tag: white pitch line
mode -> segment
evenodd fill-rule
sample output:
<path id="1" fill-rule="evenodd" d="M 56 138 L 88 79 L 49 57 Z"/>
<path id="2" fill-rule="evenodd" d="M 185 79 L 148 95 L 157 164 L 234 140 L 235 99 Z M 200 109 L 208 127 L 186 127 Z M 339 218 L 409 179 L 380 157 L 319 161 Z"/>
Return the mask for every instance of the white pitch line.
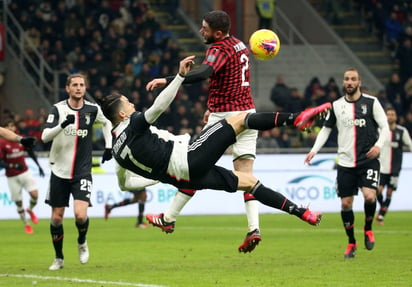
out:
<path id="1" fill-rule="evenodd" d="M 24 278 L 31 279 L 55 281 L 64 281 L 80 283 L 106 284 L 122 286 L 146 287 L 168 287 L 163 285 L 158 285 L 139 283 L 122 282 L 114 281 L 95 280 L 91 279 L 85 279 L 75 278 L 63 277 L 45 276 L 26 274 L 0 274 L 0 277 L 7 277 Z"/>

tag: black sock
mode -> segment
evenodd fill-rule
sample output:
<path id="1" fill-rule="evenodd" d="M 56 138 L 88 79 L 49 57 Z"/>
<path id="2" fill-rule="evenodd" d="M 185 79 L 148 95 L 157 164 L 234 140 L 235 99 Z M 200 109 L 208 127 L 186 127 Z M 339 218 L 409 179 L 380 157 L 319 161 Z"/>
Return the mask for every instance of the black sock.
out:
<path id="1" fill-rule="evenodd" d="M 131 199 L 126 199 L 122 201 L 114 204 L 109 208 L 111 209 L 122 206 L 129 205 L 131 203 Z"/>
<path id="2" fill-rule="evenodd" d="M 382 207 L 383 201 L 383 194 L 382 193 L 377 195 L 377 200 Z"/>
<path id="3" fill-rule="evenodd" d="M 143 201 L 139 201 L 138 204 L 138 213 L 137 224 L 142 224 L 143 222 L 143 218 L 145 206 L 145 202 Z"/>
<path id="4" fill-rule="evenodd" d="M 354 214 L 352 209 L 348 209 L 350 210 L 342 210 L 341 212 L 341 216 L 344 227 L 349 240 L 349 243 L 355 244 L 356 242 L 356 240 L 354 236 Z"/>
<path id="5" fill-rule="evenodd" d="M 284 126 L 289 126 L 293 125 L 293 123 L 298 113 L 282 113 L 278 112 L 274 113 L 264 112 L 266 113 L 249 113 L 246 117 L 245 122 L 245 126 L 250 129 L 261 130 L 267 130 L 271 129 L 275 127 Z"/>
<path id="6" fill-rule="evenodd" d="M 387 196 L 387 197 L 384 203 L 383 204 L 383 205 L 387 210 L 391 202 L 391 196 Z"/>
<path id="7" fill-rule="evenodd" d="M 286 212 L 297 216 L 300 218 L 306 209 L 302 208 L 299 208 L 296 204 L 292 202 L 280 193 L 266 187 L 262 184 L 259 181 L 250 193 L 260 202 L 266 205 Z"/>
<path id="8" fill-rule="evenodd" d="M 57 226 L 50 224 L 50 231 L 52 239 L 53 245 L 55 252 L 55 257 L 58 258 L 64 259 L 63 250 L 62 252 L 63 247 L 63 243 L 64 233 L 63 225 L 61 224 Z"/>
<path id="9" fill-rule="evenodd" d="M 82 244 L 85 242 L 89 224 L 89 218 L 87 218 L 85 222 L 81 223 L 76 222 L 76 226 L 78 230 L 78 240 L 77 238 L 78 244 Z"/>
<path id="10" fill-rule="evenodd" d="M 366 231 L 372 229 L 372 224 L 375 213 L 376 207 L 376 200 L 371 203 L 365 202 L 364 204 L 365 222 L 364 230 Z"/>

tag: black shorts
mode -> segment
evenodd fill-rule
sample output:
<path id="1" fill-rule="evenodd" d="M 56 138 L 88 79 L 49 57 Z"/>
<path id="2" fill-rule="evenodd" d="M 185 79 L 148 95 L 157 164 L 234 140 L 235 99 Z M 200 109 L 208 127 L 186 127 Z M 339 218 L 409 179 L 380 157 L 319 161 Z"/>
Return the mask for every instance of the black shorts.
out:
<path id="1" fill-rule="evenodd" d="M 176 178 L 168 175 L 166 175 L 159 179 L 161 182 L 168 183 L 178 188 L 198 190 L 205 189 L 223 190 L 227 192 L 236 192 L 238 185 L 238 179 L 236 175 L 231 171 L 222 167 L 218 166 L 214 166 L 201 176 L 193 178 L 189 181 L 185 180 L 176 180 Z"/>
<path id="2" fill-rule="evenodd" d="M 70 194 L 72 193 L 73 199 L 85 201 L 89 203 L 89 206 L 92 206 L 90 200 L 92 188 L 92 178 L 91 174 L 85 175 L 79 178 L 73 179 L 66 179 L 60 178 L 55 175 L 51 173 L 49 190 L 45 202 L 53 207 L 69 207 Z"/>
<path id="3" fill-rule="evenodd" d="M 199 190 L 206 189 L 223 190 L 229 192 L 237 192 L 238 178 L 232 171 L 216 165 L 215 164 L 222 156 L 229 146 L 236 142 L 236 135 L 231 125 L 228 124 L 226 120 L 222 120 L 205 129 L 204 129 L 197 139 L 190 144 L 188 148 L 188 164 L 190 180 L 176 180 L 175 177 L 165 174 L 156 178 L 162 182 L 171 184 L 178 188 Z"/>
<path id="4" fill-rule="evenodd" d="M 222 156 L 228 148 L 231 145 L 236 142 L 236 135 L 231 125 L 228 124 L 226 120 L 222 120 L 202 131 L 202 132 L 196 140 L 189 145 L 188 150 L 188 164 L 190 177 L 191 179 L 196 178 L 203 177 L 216 163 Z"/>
<path id="5" fill-rule="evenodd" d="M 385 187 L 392 188 L 393 192 L 394 191 L 397 189 L 398 183 L 399 174 L 394 174 L 396 173 L 390 174 L 385 174 L 381 173 L 380 177 L 380 181 L 379 185 Z"/>
<path id="6" fill-rule="evenodd" d="M 358 194 L 358 189 L 364 187 L 371 188 L 377 190 L 379 182 L 380 172 L 380 164 L 378 159 L 374 159 L 360 166 L 352 168 L 343 167 L 338 165 L 337 168 L 337 182 L 336 191 L 338 196 L 342 198 L 347 197 L 353 196 Z"/>

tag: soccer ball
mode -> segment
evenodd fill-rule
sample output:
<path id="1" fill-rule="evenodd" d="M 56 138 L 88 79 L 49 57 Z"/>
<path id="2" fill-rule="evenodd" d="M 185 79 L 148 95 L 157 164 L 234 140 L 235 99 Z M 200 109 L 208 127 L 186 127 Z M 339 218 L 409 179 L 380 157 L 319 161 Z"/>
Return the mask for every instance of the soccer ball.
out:
<path id="1" fill-rule="evenodd" d="M 251 36 L 249 40 L 250 49 L 253 54 L 257 59 L 262 60 L 267 60 L 271 59 L 276 56 L 280 49 L 280 41 L 276 33 L 271 30 L 265 29 L 261 29 L 254 32 Z"/>

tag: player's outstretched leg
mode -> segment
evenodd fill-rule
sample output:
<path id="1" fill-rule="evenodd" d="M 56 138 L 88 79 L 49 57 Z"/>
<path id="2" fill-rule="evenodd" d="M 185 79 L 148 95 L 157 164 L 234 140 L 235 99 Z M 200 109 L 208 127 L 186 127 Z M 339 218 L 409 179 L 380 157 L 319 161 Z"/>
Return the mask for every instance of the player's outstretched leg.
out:
<path id="1" fill-rule="evenodd" d="M 307 208 L 303 207 L 298 207 L 295 203 L 291 201 L 280 193 L 276 191 L 266 187 L 258 181 L 257 183 L 251 192 L 257 200 L 266 205 L 283 211 L 296 216 L 302 220 L 309 223 L 310 225 L 314 225 L 316 226 L 320 224 L 322 217 L 322 213 L 320 212 L 312 211 Z"/>

